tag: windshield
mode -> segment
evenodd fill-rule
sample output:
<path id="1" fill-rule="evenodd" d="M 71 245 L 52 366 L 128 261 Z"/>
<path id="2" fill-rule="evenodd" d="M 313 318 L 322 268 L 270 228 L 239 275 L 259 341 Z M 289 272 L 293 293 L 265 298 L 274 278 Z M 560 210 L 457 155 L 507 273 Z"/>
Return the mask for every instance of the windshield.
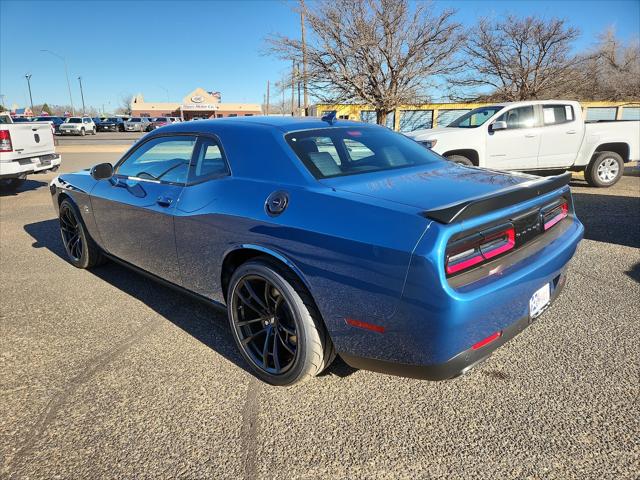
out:
<path id="1" fill-rule="evenodd" d="M 117 122 L 118 120 L 118 119 L 114 117 L 110 117 L 106 119 L 105 122 Z"/>
<path id="2" fill-rule="evenodd" d="M 476 128 L 482 125 L 495 114 L 504 108 L 503 106 L 489 106 L 475 109 L 460 117 L 448 125 L 448 127 L 459 128 Z"/>
<path id="3" fill-rule="evenodd" d="M 82 123 L 82 120 L 79 118 L 71 118 L 67 120 L 67 123 Z"/>
<path id="4" fill-rule="evenodd" d="M 312 174 L 319 179 L 382 171 L 433 163 L 441 161 L 440 157 L 416 142 L 402 135 L 383 128 L 344 127 L 311 130 L 289 133 L 285 138 L 298 157 Z"/>

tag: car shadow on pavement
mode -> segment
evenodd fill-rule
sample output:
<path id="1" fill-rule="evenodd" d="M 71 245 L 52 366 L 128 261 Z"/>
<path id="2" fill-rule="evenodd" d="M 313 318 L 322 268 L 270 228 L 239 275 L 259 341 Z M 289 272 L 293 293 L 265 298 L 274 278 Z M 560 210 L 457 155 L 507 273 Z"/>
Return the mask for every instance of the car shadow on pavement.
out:
<path id="1" fill-rule="evenodd" d="M 0 197 L 5 196 L 15 196 L 23 192 L 34 190 L 47 185 L 48 183 L 34 180 L 27 179 L 21 186 L 16 189 L 12 189 L 4 188 L 0 187 Z"/>
<path id="2" fill-rule="evenodd" d="M 585 227 L 585 239 L 633 247 L 640 248 L 640 196 L 634 197 L 573 192 L 574 206 L 578 217 Z"/>
<path id="3" fill-rule="evenodd" d="M 108 262 L 103 265 L 86 271 L 140 301 L 169 321 L 251 375 L 253 374 L 239 353 L 232 337 L 224 311 L 156 282 L 149 282 L 146 277 L 114 262 Z M 60 236 L 58 219 L 53 219 L 25 225 L 24 229 L 36 241 L 31 245 L 35 248 L 45 248 L 66 261 L 66 254 Z M 332 374 L 341 377 L 345 377 L 356 371 L 347 365 L 338 356 L 331 366 L 323 375 Z"/>

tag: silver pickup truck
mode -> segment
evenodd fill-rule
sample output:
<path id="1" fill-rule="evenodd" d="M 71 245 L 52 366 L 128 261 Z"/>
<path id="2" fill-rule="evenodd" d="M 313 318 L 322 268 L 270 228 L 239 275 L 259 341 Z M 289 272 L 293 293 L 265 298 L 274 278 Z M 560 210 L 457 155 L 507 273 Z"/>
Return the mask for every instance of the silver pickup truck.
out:
<path id="1" fill-rule="evenodd" d="M 29 122 L 13 123 L 9 114 L 0 112 L 0 188 L 15 189 L 22 185 L 26 179 L 27 175 L 57 170 L 61 162 L 61 156 L 55 153 L 53 130 L 50 122 Z"/>

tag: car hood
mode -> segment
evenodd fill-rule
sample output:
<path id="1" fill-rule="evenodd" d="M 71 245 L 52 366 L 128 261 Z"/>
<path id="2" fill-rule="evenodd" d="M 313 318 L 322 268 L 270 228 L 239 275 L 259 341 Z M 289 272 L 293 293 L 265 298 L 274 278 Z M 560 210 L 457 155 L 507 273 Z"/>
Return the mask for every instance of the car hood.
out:
<path id="1" fill-rule="evenodd" d="M 454 134 L 461 134 L 459 133 L 465 129 L 458 128 L 442 127 L 437 128 L 417 130 L 406 134 L 409 137 L 418 140 L 422 140 Z"/>
<path id="2" fill-rule="evenodd" d="M 425 210 L 430 210 L 491 194 L 537 178 L 527 174 L 514 174 L 471 167 L 461 166 L 457 164 L 444 161 L 418 167 L 400 169 L 389 171 L 340 177 L 322 180 L 322 183 L 337 190 L 349 192 L 406 205 Z"/>

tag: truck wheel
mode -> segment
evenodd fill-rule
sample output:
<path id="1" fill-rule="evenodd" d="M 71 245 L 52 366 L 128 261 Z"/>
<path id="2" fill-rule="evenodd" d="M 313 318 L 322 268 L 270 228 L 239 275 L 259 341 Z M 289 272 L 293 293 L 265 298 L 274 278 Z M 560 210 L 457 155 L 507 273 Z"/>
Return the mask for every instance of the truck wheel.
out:
<path id="1" fill-rule="evenodd" d="M 0 188 L 4 189 L 8 191 L 14 191 L 24 184 L 27 178 L 7 178 L 5 179 L 0 179 Z"/>
<path id="2" fill-rule="evenodd" d="M 83 127 L 82 126 L 80 133 L 81 136 L 85 136 L 86 134 L 85 128 Z"/>
<path id="3" fill-rule="evenodd" d="M 100 249 L 86 230 L 79 213 L 74 204 L 66 198 L 61 203 L 59 211 L 59 216 L 60 230 L 64 246 L 69 260 L 71 264 L 78 268 L 86 269 L 103 263 L 104 259 Z"/>
<path id="4" fill-rule="evenodd" d="M 622 157 L 618 154 L 614 152 L 604 151 L 596 154 L 585 170 L 585 178 L 589 185 L 600 188 L 612 186 L 619 181 L 623 174 L 624 168 L 624 163 Z"/>
<path id="5" fill-rule="evenodd" d="M 323 371 L 335 357 L 335 349 L 313 300 L 301 281 L 291 272 L 266 257 L 245 262 L 235 270 L 230 281 L 227 294 L 228 316 L 233 336 L 242 355 L 258 378 L 273 385 L 289 385 L 308 380 Z"/>
<path id="6" fill-rule="evenodd" d="M 446 156 L 447 159 L 455 163 L 456 163 L 467 166 L 474 166 L 473 162 L 468 158 L 466 156 L 455 154 L 451 155 Z"/>

